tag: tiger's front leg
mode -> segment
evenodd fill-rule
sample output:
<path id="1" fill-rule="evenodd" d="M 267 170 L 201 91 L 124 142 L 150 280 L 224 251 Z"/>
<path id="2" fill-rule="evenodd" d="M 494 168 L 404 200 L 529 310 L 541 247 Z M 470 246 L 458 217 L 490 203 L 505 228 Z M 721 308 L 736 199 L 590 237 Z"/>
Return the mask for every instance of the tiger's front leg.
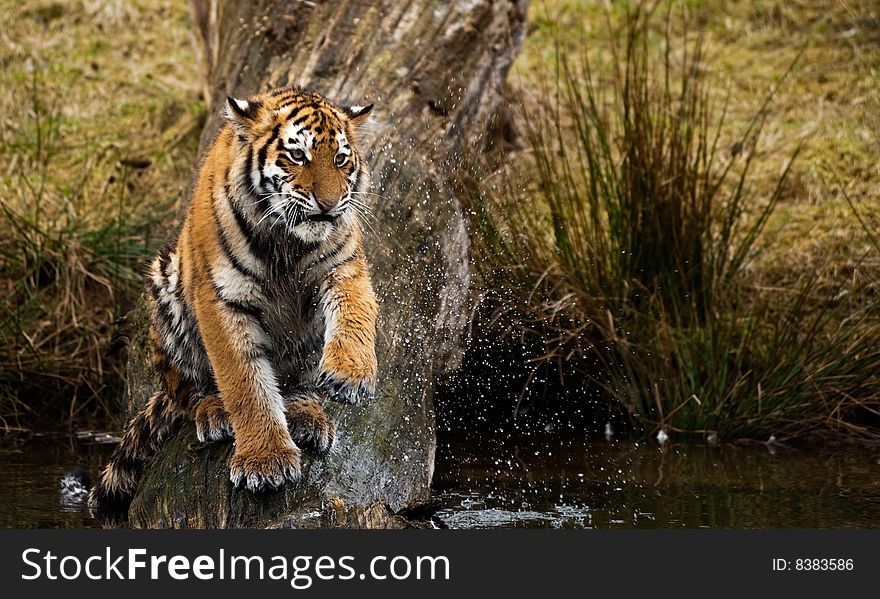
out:
<path id="1" fill-rule="evenodd" d="M 370 280 L 366 261 L 360 256 L 339 267 L 330 276 L 320 304 L 324 320 L 324 343 L 317 381 L 318 385 L 324 388 L 332 398 L 355 404 L 374 396 L 377 370 L 375 346 L 377 304 Z"/>
<path id="2" fill-rule="evenodd" d="M 260 309 L 254 305 L 224 297 L 222 288 L 216 285 L 206 284 L 199 288 L 194 304 L 202 339 L 214 374 L 224 410 L 228 415 L 235 438 L 235 452 L 230 461 L 230 480 L 236 487 L 245 486 L 252 491 L 277 489 L 287 480 L 295 482 L 300 478 L 300 451 L 289 434 L 285 411 L 285 402 L 280 392 L 276 375 L 269 359 L 270 343 L 260 321 Z"/>

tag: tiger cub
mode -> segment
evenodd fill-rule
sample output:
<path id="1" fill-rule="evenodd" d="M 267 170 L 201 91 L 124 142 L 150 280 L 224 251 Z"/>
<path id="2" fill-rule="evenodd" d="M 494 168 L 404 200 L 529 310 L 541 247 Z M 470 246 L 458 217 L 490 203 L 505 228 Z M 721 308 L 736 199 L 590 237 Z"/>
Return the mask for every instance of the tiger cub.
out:
<path id="1" fill-rule="evenodd" d="M 373 396 L 377 370 L 375 348 L 377 308 L 362 244 L 362 221 L 368 214 L 369 175 L 356 147 L 373 105 L 341 107 L 316 93 L 284 88 L 243 100 L 228 98 L 225 123 L 202 161 L 191 205 L 176 240 L 156 257 L 149 274 L 151 325 L 149 339 L 160 386 L 128 424 L 121 443 L 90 495 L 93 506 L 124 507 L 134 494 L 144 461 L 186 418 L 194 421 L 200 441 L 236 440 L 229 467 L 231 484 L 254 491 L 271 490 L 300 477 L 300 444 L 324 453 L 334 445 L 336 428 L 319 403 L 327 396 L 354 404 Z"/>

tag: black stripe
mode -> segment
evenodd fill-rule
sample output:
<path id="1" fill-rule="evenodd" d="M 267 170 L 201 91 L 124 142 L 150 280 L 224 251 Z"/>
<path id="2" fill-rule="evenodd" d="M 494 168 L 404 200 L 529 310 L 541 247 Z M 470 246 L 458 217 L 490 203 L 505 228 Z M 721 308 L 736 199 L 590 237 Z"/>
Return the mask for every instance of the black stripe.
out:
<path id="1" fill-rule="evenodd" d="M 169 306 L 175 299 L 185 307 L 183 295 L 183 261 L 182 256 L 178 255 L 178 262 L 177 283 L 174 292 L 171 296 L 171 300 L 168 301 Z M 167 254 L 160 258 L 160 271 L 164 279 L 164 283 L 163 288 L 167 290 L 167 285 L 169 281 L 169 277 L 168 268 L 171 263 L 171 258 L 175 252 L 169 250 Z M 158 289 L 154 297 L 159 304 L 164 306 L 164 303 L 158 298 Z M 167 316 L 171 317 L 170 312 Z"/>
<path id="2" fill-rule="evenodd" d="M 292 122 L 293 126 L 297 126 L 302 124 L 310 118 L 314 113 L 308 110 L 309 107 L 303 107 L 300 111 L 306 113 L 301 116 L 299 116 L 294 120 Z"/>
<path id="3" fill-rule="evenodd" d="M 301 102 L 301 98 L 297 96 L 292 96 L 284 100 L 279 103 L 276 110 L 280 110 L 289 106 L 296 103 Z"/>
<path id="4" fill-rule="evenodd" d="M 254 361 L 261 358 L 268 358 L 271 352 L 271 348 L 265 345 L 261 344 L 257 344 L 257 345 L 245 352 L 245 359 L 249 361 Z"/>
<path id="5" fill-rule="evenodd" d="M 270 259 L 272 255 L 272 245 L 255 233 L 251 225 L 239 207 L 235 203 L 230 202 L 234 218 L 241 232 L 248 244 L 251 253 L 259 260 L 266 264 Z"/>
<path id="6" fill-rule="evenodd" d="M 248 145 L 246 159 L 247 171 L 245 174 L 247 178 L 247 182 L 248 184 L 246 188 L 250 188 L 252 184 L 252 173 L 254 169 L 253 166 L 254 154 L 252 145 Z M 228 185 L 228 178 L 227 183 Z"/>
<path id="7" fill-rule="evenodd" d="M 313 260 L 303 267 L 303 271 L 306 273 L 314 268 L 322 262 L 328 261 L 340 253 L 347 244 L 349 237 L 345 236 L 338 244 L 321 256 Z M 316 251 L 321 248 L 316 248 Z"/>
<path id="8" fill-rule="evenodd" d="M 320 250 L 325 253 L 321 258 L 314 259 L 305 266 L 304 271 L 326 260 L 330 260 L 341 252 L 351 238 L 351 233 L 345 233 L 337 229 L 333 233 L 330 238 L 323 242 L 318 244 L 315 248 L 310 250 L 308 254 L 312 254 Z M 304 254 L 303 258 L 310 257 Z M 356 246 L 353 251 L 358 251 Z"/>
<path id="9" fill-rule="evenodd" d="M 319 265 L 314 266 L 305 274 L 312 273 L 318 276 L 314 278 L 310 277 L 307 278 L 319 281 L 324 279 L 331 270 L 339 268 L 351 262 L 357 258 L 357 253 L 353 252 L 352 254 L 335 263 L 329 264 L 324 261 Z M 319 266 L 322 268 L 319 271 Z"/>
<path id="10" fill-rule="evenodd" d="M 170 251 L 160 255 L 160 274 L 167 280 L 169 275 L 167 269 L 170 264 L 171 260 L 171 253 Z"/>
<path id="11" fill-rule="evenodd" d="M 174 316 L 171 310 L 171 302 L 163 302 L 159 297 L 158 290 L 153 294 L 157 312 L 157 318 L 161 320 L 155 324 L 161 325 L 161 328 L 168 331 L 172 328 L 172 324 L 174 321 Z"/>
<path id="12" fill-rule="evenodd" d="M 248 145 L 247 150 L 247 155 L 245 161 L 246 168 L 244 173 L 239 173 L 236 178 L 239 185 L 242 189 L 248 190 L 257 188 L 253 180 L 254 162 L 254 149 L 252 145 Z M 224 184 L 227 197 L 230 198 L 230 204 L 232 204 L 231 198 L 233 197 L 230 187 L 231 181 L 231 177 L 228 176 Z M 262 181 L 262 173 L 260 172 L 260 178 Z"/>
<path id="13" fill-rule="evenodd" d="M 238 205 L 230 199 L 229 203 L 234 218 L 241 233 L 245 239 L 249 240 L 255 235 L 251 224 Z"/>
<path id="14" fill-rule="evenodd" d="M 172 310 L 176 298 L 163 302 L 159 295 L 159 290 L 153 286 L 151 291 L 155 307 L 155 311 L 151 318 L 153 326 L 159 334 L 162 343 L 169 339 L 179 348 L 183 346 L 191 347 L 193 333 L 197 331 L 197 326 L 194 316 L 189 308 L 183 303 L 178 301 L 181 308 L 181 314 L 178 320 Z"/>
<path id="15" fill-rule="evenodd" d="M 271 145 L 279 135 L 282 124 L 281 123 L 277 123 L 274 128 L 269 138 L 266 143 L 266 146 Z"/>
<path id="16" fill-rule="evenodd" d="M 234 201 L 228 182 L 225 190 L 233 216 L 240 231 L 247 243 L 252 254 L 259 260 L 261 260 L 265 263 L 271 254 L 271 246 L 262 241 L 262 237 L 256 234 L 251 223 L 239 205 Z M 268 198 L 262 196 L 258 198 L 253 195 L 248 195 L 244 200 L 251 201 L 257 199 L 256 207 L 263 212 L 269 209 Z"/>
<path id="17" fill-rule="evenodd" d="M 225 233 L 224 228 L 220 220 L 218 212 L 218 208 L 215 204 L 212 214 L 217 232 L 219 242 L 222 250 L 233 267 L 237 271 L 243 275 L 252 279 L 261 285 L 263 281 L 258 273 L 253 272 L 242 264 L 235 254 Z"/>
<path id="18" fill-rule="evenodd" d="M 240 262 L 238 258 L 235 255 L 222 229 L 218 228 L 218 238 L 221 246 L 221 250 L 223 251 L 233 268 L 241 274 L 252 279 L 259 284 L 263 283 L 260 277 L 257 273 L 252 272 Z M 219 222 L 217 224 L 219 228 Z"/>
<path id="19" fill-rule="evenodd" d="M 309 242 L 305 242 L 295 238 L 295 253 L 300 256 L 304 258 L 310 253 L 316 251 L 322 244 L 322 242 L 311 241 Z"/>
<path id="20" fill-rule="evenodd" d="M 329 268 L 338 268 L 347 264 L 353 261 L 359 257 L 358 251 L 354 251 L 347 257 L 334 264 Z"/>
<path id="21" fill-rule="evenodd" d="M 275 126 L 267 141 L 261 147 L 258 151 L 257 158 L 260 176 L 260 182 L 263 186 L 265 179 L 263 172 L 269 147 L 275 141 L 279 134 L 281 126 L 279 122 Z"/>
<path id="22" fill-rule="evenodd" d="M 172 341 L 175 347 L 180 349 L 182 345 L 189 345 L 188 340 L 188 336 L 185 331 L 181 330 L 190 328 L 194 325 L 184 316 L 181 319 L 180 326 L 174 326 L 174 316 L 171 311 L 171 304 L 167 304 L 157 301 L 156 306 L 157 313 L 155 316 L 156 320 L 154 325 L 160 337 L 160 343 L 164 355 L 164 343 L 169 340 Z"/>
<path id="23" fill-rule="evenodd" d="M 282 87 L 276 88 L 269 92 L 271 96 L 276 97 L 283 96 L 289 94 L 297 94 L 297 88 L 292 86 L 288 86 L 286 87 Z"/>
<path id="24" fill-rule="evenodd" d="M 272 94 L 276 101 L 274 105 L 273 110 L 278 110 L 283 107 L 283 103 L 292 100 L 290 99 L 296 95 L 288 91 L 276 94 Z"/>
<path id="25" fill-rule="evenodd" d="M 171 357 L 167 355 L 165 348 L 165 343 L 171 341 L 176 349 L 181 350 L 181 345 L 188 345 L 186 333 L 179 330 L 193 326 L 184 316 L 181 320 L 180 326 L 174 326 L 174 316 L 171 311 L 171 305 L 160 302 L 156 302 L 156 312 L 154 315 L 153 325 L 159 338 L 157 350 L 159 355 L 170 363 L 172 362 Z M 157 364 L 157 368 L 161 369 L 161 364 Z"/>
<path id="26" fill-rule="evenodd" d="M 161 303 L 160 298 L 160 287 L 155 284 L 151 279 L 149 285 L 150 290 L 153 300 L 157 303 Z"/>
<path id="27" fill-rule="evenodd" d="M 221 297 L 220 299 L 226 306 L 234 311 L 244 314 L 253 318 L 259 322 L 263 315 L 263 309 L 246 303 Z"/>
<path id="28" fill-rule="evenodd" d="M 260 322 L 263 315 L 263 309 L 248 303 L 230 299 L 223 297 L 221 290 L 212 279 L 212 286 L 218 300 L 234 311 L 250 316 Z"/>

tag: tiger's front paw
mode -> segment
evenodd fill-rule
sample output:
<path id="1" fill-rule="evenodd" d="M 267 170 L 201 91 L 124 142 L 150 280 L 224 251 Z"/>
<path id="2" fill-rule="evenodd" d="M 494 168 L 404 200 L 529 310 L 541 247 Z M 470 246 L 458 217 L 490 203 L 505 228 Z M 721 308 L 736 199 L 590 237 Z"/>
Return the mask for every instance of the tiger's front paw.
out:
<path id="1" fill-rule="evenodd" d="M 235 488 L 244 487 L 253 492 L 275 490 L 281 487 L 286 480 L 296 484 L 300 477 L 300 450 L 293 444 L 289 447 L 284 447 L 262 453 L 236 452 L 230 460 L 230 480 Z"/>
<path id="2" fill-rule="evenodd" d="M 316 382 L 318 386 L 326 392 L 331 399 L 357 405 L 364 401 L 373 399 L 375 394 L 373 380 L 364 378 L 353 378 L 345 376 L 339 372 L 335 371 L 322 371 L 319 375 Z"/>
<path id="3" fill-rule="evenodd" d="M 334 446 L 336 438 L 336 426 L 332 419 L 326 414 L 317 399 L 320 395 L 314 391 L 295 393 L 286 403 L 287 420 L 291 436 L 295 443 L 312 447 L 319 453 L 326 453 Z"/>
<path id="4" fill-rule="evenodd" d="M 198 440 L 202 442 L 209 441 L 223 441 L 234 438 L 233 429 L 228 414 L 223 406 L 222 400 L 219 395 L 212 395 L 200 399 L 196 405 L 193 415 Z"/>

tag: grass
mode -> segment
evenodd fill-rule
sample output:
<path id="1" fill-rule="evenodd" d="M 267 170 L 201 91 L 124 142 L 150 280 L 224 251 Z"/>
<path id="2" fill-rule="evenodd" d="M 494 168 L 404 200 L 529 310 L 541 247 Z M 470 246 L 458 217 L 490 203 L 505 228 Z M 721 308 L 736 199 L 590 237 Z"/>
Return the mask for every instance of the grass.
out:
<path id="1" fill-rule="evenodd" d="M 528 167 L 483 188 L 494 210 L 477 211 L 475 243 L 497 312 L 491 324 L 516 333 L 517 355 L 526 352 L 533 368 L 552 363 L 573 390 L 577 379 L 593 385 L 641 430 L 721 431 L 723 435 L 876 434 L 875 282 L 880 274 L 876 213 L 880 203 L 876 154 L 880 133 L 878 21 L 874 0 L 675 0 L 670 27 L 679 36 L 686 19 L 702 40 L 699 54 L 677 46 L 664 54 L 665 20 L 650 20 L 644 59 L 668 58 L 674 83 L 687 76 L 702 87 L 665 96 L 655 86 L 614 89 L 615 67 L 630 64 L 612 52 L 608 34 L 626 35 L 620 25 L 635 2 L 600 3 L 583 0 L 532 0 L 528 39 L 510 80 L 522 90 L 533 128 L 525 132 L 530 151 L 512 161 Z M 104 1 L 0 0 L 0 233 L 3 348 L 0 352 L 0 415 L 8 424 L 45 425 L 99 418 L 114 410 L 120 361 L 105 356 L 115 319 L 123 314 L 140 285 L 141 265 L 166 233 L 174 202 L 190 179 L 204 113 L 184 3 L 167 0 Z M 647 121 L 619 119 L 620 101 L 648 104 L 656 117 L 678 101 L 686 111 Z M 633 142 L 645 150 L 625 180 L 614 167 Z M 800 59 L 767 106 L 764 102 L 799 53 Z M 713 191 L 714 183 L 735 153 L 726 182 Z M 587 147 L 594 151 L 594 166 L 580 164 Z M 715 145 L 713 161 L 693 149 Z M 615 193 L 591 192 L 590 180 L 607 187 Z M 553 77 L 557 63 L 563 65 L 559 89 Z M 636 192 L 635 181 L 661 195 Z M 586 57 L 593 71 L 579 70 Z M 667 67 L 653 62 L 655 75 Z"/>
<path id="2" fill-rule="evenodd" d="M 540 349 L 531 356 L 536 368 L 553 362 L 568 380 L 589 380 L 642 433 L 720 433 L 723 438 L 805 436 L 880 438 L 879 333 L 872 286 L 831 271 L 789 263 L 787 285 L 767 285 L 773 262 L 760 258 L 789 251 L 772 232 L 779 204 L 808 192 L 794 170 L 813 149 L 798 139 L 769 182 L 761 165 L 776 98 L 767 91 L 747 120 L 733 109 L 734 92 L 719 94 L 708 73 L 706 26 L 692 16 L 659 18 L 670 3 L 631 4 L 602 16 L 610 33 L 603 43 L 594 38 L 576 62 L 564 47 L 571 39 L 561 35 L 554 58 L 556 76 L 545 96 L 553 99 L 539 112 L 533 109 L 523 118 L 530 157 L 526 171 L 507 176 L 473 205 L 484 284 L 495 292 L 496 322 L 512 328 Z M 870 254 L 855 250 L 847 257 L 858 271 L 867 265 Z M 799 74 L 794 61 L 776 73 L 775 90 L 789 72 Z M 696 19 L 698 35 L 687 33 Z"/>
<path id="3" fill-rule="evenodd" d="M 713 95 L 729 99 L 721 145 L 728 148 L 762 106 L 767 93 L 800 53 L 800 61 L 776 93 L 767 113 L 751 177 L 754 193 L 767 196 L 796 147 L 802 147 L 798 162 L 792 166 L 789 189 L 771 216 L 760 243 L 764 247 L 753 266 L 785 277 L 786 284 L 795 284 L 802 272 L 828 270 L 822 278 L 833 278 L 840 260 L 828 259 L 828 247 L 846 240 L 863 252 L 869 241 L 849 208 L 838 181 L 843 181 L 849 198 L 868 213 L 880 210 L 880 191 L 876 155 L 880 143 L 878 77 L 880 62 L 878 43 L 879 17 L 874 0 L 743 0 L 733 3 L 710 0 L 675 0 L 674 21 L 686 10 L 694 27 L 699 27 L 703 39 L 704 67 L 714 79 Z M 530 32 L 522 56 L 515 64 L 511 80 L 524 90 L 539 88 L 542 74 L 553 70 L 556 55 L 574 56 L 586 47 L 595 62 L 609 62 L 604 4 L 579 0 L 534 0 L 531 7 Z M 618 18 L 629 2 L 614 2 L 612 18 Z M 529 102 L 541 103 L 540 93 Z"/>
<path id="4" fill-rule="evenodd" d="M 118 409 L 121 387 L 121 357 L 107 356 L 114 320 L 124 315 L 141 287 L 143 264 L 165 237 L 177 198 L 189 180 L 204 112 L 196 85 L 188 82 L 181 64 L 192 63 L 185 8 L 172 3 L 4 2 L 2 8 L 3 47 L 0 104 L 0 164 L 0 299 L 0 417 L 6 425 L 51 427 L 58 424 L 99 424 Z"/>

